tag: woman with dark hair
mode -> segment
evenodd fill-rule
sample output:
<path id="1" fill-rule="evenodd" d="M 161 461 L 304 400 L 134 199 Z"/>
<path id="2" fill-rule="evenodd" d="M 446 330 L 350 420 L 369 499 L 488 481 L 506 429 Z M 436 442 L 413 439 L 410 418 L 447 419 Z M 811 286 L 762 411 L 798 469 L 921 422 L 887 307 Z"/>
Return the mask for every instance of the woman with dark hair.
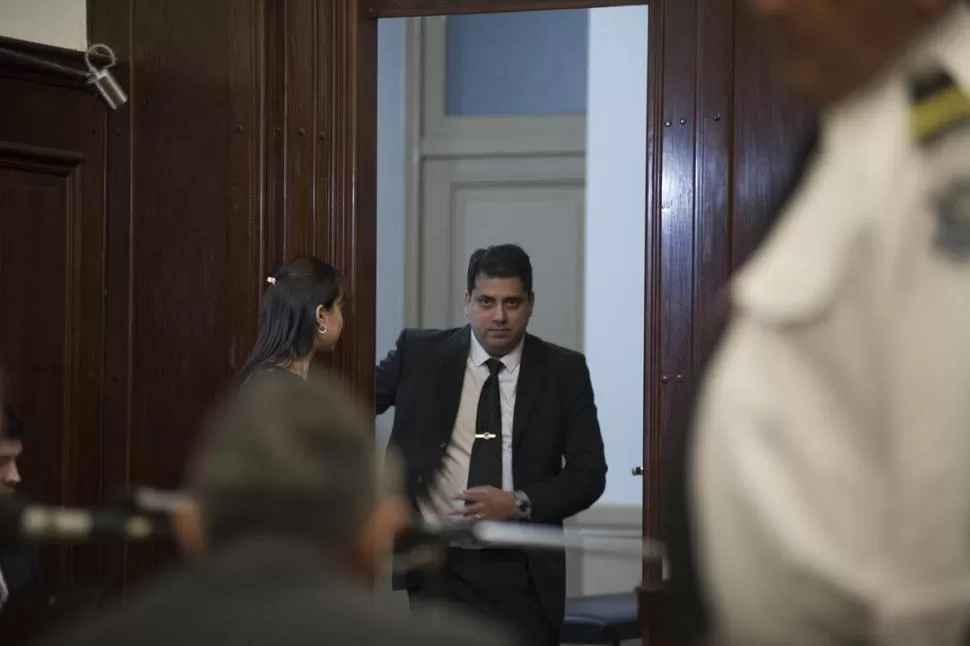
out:
<path id="1" fill-rule="evenodd" d="M 255 347 L 241 371 L 240 378 L 243 383 L 259 370 L 286 370 L 303 378 L 307 376 L 311 362 L 316 353 L 331 351 L 340 337 L 343 326 L 344 287 L 341 273 L 331 265 L 315 257 L 303 255 L 282 265 L 275 274 L 267 278 L 268 286 L 261 300 L 259 330 Z"/>

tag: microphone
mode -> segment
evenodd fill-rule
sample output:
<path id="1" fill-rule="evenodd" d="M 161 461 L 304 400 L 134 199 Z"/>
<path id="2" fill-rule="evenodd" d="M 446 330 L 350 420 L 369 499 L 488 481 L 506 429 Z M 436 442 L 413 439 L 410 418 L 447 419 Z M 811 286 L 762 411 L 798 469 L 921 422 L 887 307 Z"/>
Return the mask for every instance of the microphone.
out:
<path id="1" fill-rule="evenodd" d="M 436 566 L 442 562 L 448 547 L 475 549 L 500 548 L 516 548 L 534 551 L 573 552 L 633 562 L 666 561 L 666 551 L 663 543 L 652 539 L 594 538 L 560 526 L 518 522 L 482 521 L 456 517 L 434 524 L 415 518 L 399 539 L 401 550 L 394 555 L 392 568 L 395 573 L 409 572 Z M 35 505 L 16 495 L 0 496 L 0 543 L 75 542 L 91 542 L 97 540 L 117 540 L 136 541 L 175 537 L 172 515 L 192 502 L 184 494 L 147 488 L 136 488 L 119 500 L 116 506 L 92 508 L 73 508 Z"/>
<path id="2" fill-rule="evenodd" d="M 73 508 L 36 505 L 14 495 L 0 496 L 0 543 L 87 542 L 98 540 L 115 540 L 140 541 L 160 537 L 170 537 L 174 534 L 171 522 L 163 516 L 133 513 L 111 508 Z"/>
<path id="3" fill-rule="evenodd" d="M 662 542 L 653 539 L 593 538 L 559 526 L 516 522 L 480 521 L 460 519 L 433 525 L 419 520 L 413 521 L 406 532 L 404 549 L 394 556 L 392 570 L 396 575 L 436 566 L 443 561 L 447 547 L 452 546 L 470 549 L 501 548 L 516 548 L 536 551 L 575 552 L 604 558 L 638 562 L 659 561 L 666 566 L 666 549 Z"/>

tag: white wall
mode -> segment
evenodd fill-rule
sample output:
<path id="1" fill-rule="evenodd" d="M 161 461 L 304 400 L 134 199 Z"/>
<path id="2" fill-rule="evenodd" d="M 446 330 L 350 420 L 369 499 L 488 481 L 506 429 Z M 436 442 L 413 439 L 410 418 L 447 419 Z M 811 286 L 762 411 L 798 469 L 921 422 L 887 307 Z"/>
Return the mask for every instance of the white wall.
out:
<path id="1" fill-rule="evenodd" d="M 380 360 L 390 351 L 405 322 L 405 230 L 407 147 L 406 136 L 406 70 L 406 19 L 383 19 L 378 22 L 378 45 L 377 212 L 376 357 Z M 387 441 L 393 421 L 393 408 L 377 419 L 377 429 L 380 441 Z"/>
<path id="2" fill-rule="evenodd" d="M 585 349 L 591 373 L 610 470 L 603 503 L 642 505 L 642 479 L 631 476 L 631 468 L 641 465 L 643 444 L 643 376 L 646 146 L 647 6 L 601 8 L 590 11 L 587 134 Z"/>
<path id="3" fill-rule="evenodd" d="M 88 47 L 86 13 L 87 9 L 86 0 L 0 0 L 0 36 L 35 42 L 69 49 L 84 50 Z"/>
<path id="4" fill-rule="evenodd" d="M 609 468 L 607 488 L 600 502 L 568 524 L 591 538 L 636 538 L 642 534 L 642 478 L 633 477 L 630 470 L 642 461 L 645 225 L 647 42 L 647 6 L 597 8 L 590 11 L 588 74 L 586 220 L 585 349 L 595 393 Z M 641 581 L 641 568 L 626 562 L 588 556 L 571 560 L 568 574 L 570 594 L 594 594 L 633 589 Z"/>

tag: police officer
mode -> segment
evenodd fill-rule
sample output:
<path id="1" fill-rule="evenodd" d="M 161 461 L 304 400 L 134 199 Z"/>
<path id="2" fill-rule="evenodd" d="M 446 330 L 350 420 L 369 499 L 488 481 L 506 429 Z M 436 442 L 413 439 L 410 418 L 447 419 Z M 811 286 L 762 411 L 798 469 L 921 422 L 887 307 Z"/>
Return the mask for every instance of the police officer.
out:
<path id="1" fill-rule="evenodd" d="M 786 76 L 796 88 L 824 106 L 818 149 L 770 234 L 731 285 L 732 313 L 701 386 L 678 465 L 668 535 L 676 607 L 692 611 L 681 624 L 720 644 L 805 646 L 857 644 L 947 646 L 967 643 L 970 626 L 970 7 L 966 0 L 750 0 L 777 39 Z"/>

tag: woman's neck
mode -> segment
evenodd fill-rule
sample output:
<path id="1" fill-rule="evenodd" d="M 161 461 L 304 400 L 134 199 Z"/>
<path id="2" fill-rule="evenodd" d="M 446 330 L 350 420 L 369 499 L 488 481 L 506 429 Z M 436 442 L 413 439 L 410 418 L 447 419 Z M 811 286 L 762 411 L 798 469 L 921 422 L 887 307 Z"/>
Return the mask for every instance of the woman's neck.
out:
<path id="1" fill-rule="evenodd" d="M 286 367 L 286 369 L 302 377 L 303 379 L 307 379 L 310 367 L 314 356 L 311 354 L 303 358 L 293 360 Z"/>

